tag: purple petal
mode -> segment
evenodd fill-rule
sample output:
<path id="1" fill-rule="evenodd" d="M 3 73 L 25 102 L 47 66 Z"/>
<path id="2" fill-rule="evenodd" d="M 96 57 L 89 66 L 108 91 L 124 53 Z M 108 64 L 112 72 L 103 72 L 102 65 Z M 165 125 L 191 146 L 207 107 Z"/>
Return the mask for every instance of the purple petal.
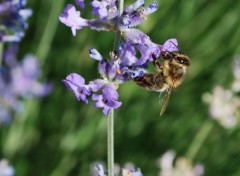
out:
<path id="1" fill-rule="evenodd" d="M 24 71 L 26 76 L 30 77 L 35 78 L 40 74 L 40 69 L 38 61 L 36 57 L 32 55 L 26 55 L 23 60 L 22 65 Z"/>
<path id="2" fill-rule="evenodd" d="M 80 98 L 84 103 L 88 104 L 88 100 L 86 95 L 84 94 L 80 94 Z"/>
<path id="3" fill-rule="evenodd" d="M 108 86 L 104 87 L 103 91 L 102 89 L 103 94 L 103 98 L 109 100 L 117 100 L 119 96 L 118 93 L 114 87 L 114 85 L 110 85 L 110 83 Z"/>
<path id="4" fill-rule="evenodd" d="M 128 43 L 129 41 L 130 43 L 136 45 L 134 44 L 144 45 L 148 45 L 152 43 L 150 39 L 146 34 L 141 31 L 137 29 L 126 29 L 122 31 L 124 36 Z"/>
<path id="5" fill-rule="evenodd" d="M 102 55 L 95 49 L 94 48 L 90 48 L 89 51 L 89 56 L 94 59 L 100 61 L 103 59 Z"/>
<path id="6" fill-rule="evenodd" d="M 87 20 L 80 17 L 80 12 L 78 11 L 76 11 L 75 6 L 71 4 L 68 4 L 64 10 L 63 13 L 60 14 L 59 19 L 60 21 L 69 27 L 71 27 L 72 32 L 75 37 L 76 33 L 76 30 L 78 30 L 85 26 L 88 26 L 88 22 Z"/>
<path id="7" fill-rule="evenodd" d="M 102 95 L 93 94 L 92 97 L 93 100 L 96 101 L 100 99 L 102 99 Z"/>
<path id="8" fill-rule="evenodd" d="M 105 107 L 105 103 L 104 105 L 103 101 L 98 101 L 94 103 L 94 106 L 98 108 L 102 108 Z"/>
<path id="9" fill-rule="evenodd" d="M 108 82 L 108 81 L 101 79 L 97 79 L 95 80 L 90 82 L 89 85 L 88 84 L 90 90 L 94 92 L 96 92 L 100 90 L 100 88 L 101 90 L 103 86 L 109 83 Z"/>
<path id="10" fill-rule="evenodd" d="M 146 71 L 142 68 L 138 68 L 133 70 L 128 70 L 127 73 L 129 77 L 129 78 L 142 77 L 145 72 L 146 74 Z"/>
<path id="11" fill-rule="evenodd" d="M 178 44 L 177 40 L 174 38 L 172 39 L 170 39 L 165 42 L 162 47 L 162 50 L 166 52 L 170 52 L 179 51 Z"/>
<path id="12" fill-rule="evenodd" d="M 134 65 L 137 61 L 137 57 L 135 56 L 136 54 L 135 50 L 133 46 L 130 42 L 127 42 L 123 47 L 123 48 L 121 52 L 121 66 L 130 66 Z"/>
<path id="13" fill-rule="evenodd" d="M 110 67 L 111 67 L 107 60 L 104 59 L 100 61 L 99 64 L 98 70 L 100 74 L 104 77 L 107 77 Z"/>
<path id="14" fill-rule="evenodd" d="M 84 0 L 76 0 L 76 4 L 82 8 L 84 8 L 85 7 Z"/>
<path id="15" fill-rule="evenodd" d="M 71 82 L 71 84 L 73 84 L 77 86 L 81 86 L 81 87 L 85 84 L 85 80 L 82 76 L 75 73 L 73 73 L 69 74 L 66 78 L 67 81 Z"/>
<path id="16" fill-rule="evenodd" d="M 146 15 L 150 14 L 154 12 L 158 9 L 158 3 L 159 2 L 155 1 L 149 5 L 150 6 L 144 9 L 144 14 Z"/>
<path id="17" fill-rule="evenodd" d="M 115 0 L 105 0 L 97 1 L 99 0 L 94 0 L 90 3 L 93 8 L 92 13 L 94 15 L 99 15 L 100 19 L 112 19 L 117 16 L 117 9 L 116 5 Z"/>
<path id="18" fill-rule="evenodd" d="M 136 48 L 140 51 L 141 55 L 141 58 L 138 60 L 137 65 L 142 66 L 146 63 L 150 61 L 153 61 L 153 54 L 156 58 L 160 57 L 160 49 L 161 51 L 160 45 L 150 42 L 152 43 L 147 44 L 149 45 L 136 45 Z"/>
<path id="19" fill-rule="evenodd" d="M 107 103 L 108 106 L 114 108 L 115 109 L 119 108 L 122 104 L 121 102 L 114 100 L 110 101 Z"/>
<path id="20" fill-rule="evenodd" d="M 140 7 L 144 5 L 144 0 L 136 0 L 134 3 L 126 7 L 125 7 L 124 11 L 127 12 L 133 11 L 138 9 Z"/>
<path id="21" fill-rule="evenodd" d="M 88 101 L 86 97 L 90 95 L 90 91 L 88 90 L 86 85 L 84 85 L 85 81 L 83 77 L 75 73 L 71 73 L 73 74 L 68 75 L 65 80 L 61 81 L 71 90 L 72 90 L 76 97 L 78 101 L 82 100 L 83 102 L 88 103 Z"/>
<path id="22" fill-rule="evenodd" d="M 103 114 L 107 116 L 109 115 L 111 108 L 106 106 L 103 108 Z"/>

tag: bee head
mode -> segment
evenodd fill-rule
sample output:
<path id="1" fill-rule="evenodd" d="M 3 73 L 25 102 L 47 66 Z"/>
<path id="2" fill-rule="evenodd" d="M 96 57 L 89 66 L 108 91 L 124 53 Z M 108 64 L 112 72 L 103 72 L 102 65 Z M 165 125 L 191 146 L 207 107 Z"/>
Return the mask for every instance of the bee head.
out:
<path id="1" fill-rule="evenodd" d="M 174 58 L 173 59 L 179 64 L 185 66 L 190 66 L 190 60 L 186 55 L 180 54 L 176 54 Z"/>

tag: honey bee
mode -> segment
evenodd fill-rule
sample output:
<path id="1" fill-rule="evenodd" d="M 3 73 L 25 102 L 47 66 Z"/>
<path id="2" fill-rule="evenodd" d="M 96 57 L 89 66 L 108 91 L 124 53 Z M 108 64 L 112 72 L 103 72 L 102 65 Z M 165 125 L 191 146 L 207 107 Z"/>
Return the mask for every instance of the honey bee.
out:
<path id="1" fill-rule="evenodd" d="M 177 52 L 169 52 L 161 51 L 161 53 L 162 63 L 159 62 L 155 56 L 156 55 L 152 55 L 153 59 L 153 63 L 156 68 L 156 72 L 154 73 L 145 73 L 141 76 L 136 76 L 138 77 L 133 78 L 133 81 L 140 86 L 148 90 L 155 91 L 162 93 L 162 92 L 166 92 L 166 93 L 161 110 L 160 115 L 161 116 L 165 111 L 167 107 L 171 94 L 172 90 L 178 87 L 183 82 L 187 67 L 190 66 L 190 59 L 184 54 Z"/>

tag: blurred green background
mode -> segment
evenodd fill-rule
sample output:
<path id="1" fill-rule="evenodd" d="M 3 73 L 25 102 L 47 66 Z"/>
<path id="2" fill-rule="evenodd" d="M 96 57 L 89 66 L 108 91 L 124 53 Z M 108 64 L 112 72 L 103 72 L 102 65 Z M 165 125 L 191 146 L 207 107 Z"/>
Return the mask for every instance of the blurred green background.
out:
<path id="1" fill-rule="evenodd" d="M 166 0 L 161 0 L 158 11 L 149 16 L 147 20 L 139 27 L 152 38 L 153 42 L 161 44 L 170 38 L 177 38 L 181 49 L 191 58 L 192 64 L 188 71 L 185 81 L 172 95 L 168 108 L 163 117 L 159 116 L 161 105 L 158 93 L 147 91 L 137 86 L 132 82 L 125 83 L 119 87 L 120 100 L 124 103 L 115 113 L 115 162 L 122 166 L 127 162 L 131 162 L 141 169 L 144 175 L 155 176 L 159 174 L 159 167 L 157 161 L 167 150 L 172 149 L 176 151 L 178 156 L 188 157 L 194 163 L 201 163 L 205 167 L 205 176 L 240 176 L 240 130 L 239 126 L 229 130 L 224 128 L 210 118 L 208 105 L 204 104 L 202 100 L 203 93 L 212 91 L 215 85 L 219 84 L 228 89 L 233 81 L 232 68 L 232 61 L 235 55 L 240 54 L 240 2 L 235 0 L 214 0 L 210 1 L 204 0 Z M 77 36 L 73 37 L 69 28 L 59 22 L 58 16 L 67 3 L 74 3 L 74 0 L 44 0 L 38 1 L 28 0 L 28 7 L 33 9 L 33 15 L 29 20 L 29 28 L 20 46 L 19 58 L 28 53 L 36 54 L 42 65 L 44 78 L 49 79 L 53 82 L 54 86 L 52 93 L 42 100 L 25 101 L 26 113 L 16 115 L 12 124 L 1 129 L 1 158 L 8 158 L 10 162 L 15 168 L 15 176 L 77 176 L 90 175 L 90 165 L 96 161 L 106 161 L 107 150 L 106 145 L 106 126 L 107 118 L 103 116 L 101 110 L 93 108 L 92 100 L 88 105 L 77 101 L 71 91 L 67 90 L 61 81 L 70 73 L 74 72 L 83 75 L 87 82 L 99 77 L 97 70 L 97 62 L 89 58 L 88 53 L 89 47 L 96 47 L 106 58 L 113 47 L 114 33 L 100 32 L 84 29 L 77 32 Z M 91 14 L 89 4 L 82 12 L 81 17 L 94 18 Z M 134 2 L 130 0 L 126 3 Z M 148 0 L 146 4 L 152 2 Z"/>

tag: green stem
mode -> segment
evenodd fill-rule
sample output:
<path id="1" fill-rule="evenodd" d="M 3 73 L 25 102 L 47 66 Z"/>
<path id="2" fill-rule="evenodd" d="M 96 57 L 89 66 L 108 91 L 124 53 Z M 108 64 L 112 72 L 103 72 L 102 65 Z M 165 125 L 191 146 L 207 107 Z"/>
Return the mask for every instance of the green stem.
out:
<path id="1" fill-rule="evenodd" d="M 51 11 L 47 21 L 46 26 L 43 33 L 42 37 L 36 52 L 36 56 L 39 58 L 41 65 L 43 65 L 50 50 L 52 46 L 52 42 L 55 34 L 56 33 L 57 25 L 59 24 L 59 20 L 57 20 L 57 16 L 59 15 L 65 1 L 63 0 L 58 0 L 57 3 L 54 1 L 52 1 L 51 8 L 48 8 L 52 10 Z"/>
<path id="2" fill-rule="evenodd" d="M 119 29 L 116 33 L 114 45 L 114 50 L 118 50 L 120 42 L 121 36 L 121 32 Z M 120 17 L 123 11 L 124 1 L 124 0 L 119 0 L 118 7 L 118 14 Z"/>
<path id="3" fill-rule="evenodd" d="M 108 129 L 107 133 L 108 139 L 108 143 L 107 147 L 108 153 L 108 176 L 114 176 L 114 109 L 112 108 L 108 117 Z M 114 43 L 114 51 L 117 50 L 118 50 L 121 38 L 121 31 L 118 30 L 116 33 L 116 35 Z M 124 0 L 119 0 L 118 9 L 118 16 L 121 16 L 122 12 L 123 12 Z"/>
<path id="4" fill-rule="evenodd" d="M 2 65 L 3 53 L 4 44 L 2 43 L 0 43 L 0 67 Z"/>
<path id="5" fill-rule="evenodd" d="M 212 121 L 207 120 L 207 122 L 206 120 L 200 129 L 198 133 L 191 144 L 186 154 L 186 156 L 189 160 L 193 161 L 195 157 L 199 150 L 203 144 L 205 140 L 209 134 L 214 125 L 214 123 L 212 123 Z"/>
<path id="6" fill-rule="evenodd" d="M 108 117 L 108 176 L 114 176 L 114 109 L 112 108 Z"/>

